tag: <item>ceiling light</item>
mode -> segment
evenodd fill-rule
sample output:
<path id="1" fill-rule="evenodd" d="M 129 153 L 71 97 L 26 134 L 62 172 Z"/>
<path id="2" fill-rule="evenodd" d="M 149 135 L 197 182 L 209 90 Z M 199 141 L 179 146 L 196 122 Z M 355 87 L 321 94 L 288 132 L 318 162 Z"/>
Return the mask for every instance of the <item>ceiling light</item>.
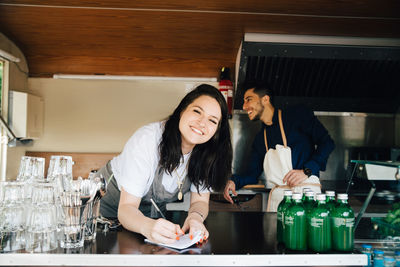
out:
<path id="1" fill-rule="evenodd" d="M 53 77 L 55 79 L 73 79 L 96 80 L 135 80 L 158 81 L 173 81 L 196 82 L 217 82 L 217 78 L 193 77 L 175 77 L 153 76 L 134 76 L 112 75 L 84 75 L 62 74 L 54 74 Z"/>

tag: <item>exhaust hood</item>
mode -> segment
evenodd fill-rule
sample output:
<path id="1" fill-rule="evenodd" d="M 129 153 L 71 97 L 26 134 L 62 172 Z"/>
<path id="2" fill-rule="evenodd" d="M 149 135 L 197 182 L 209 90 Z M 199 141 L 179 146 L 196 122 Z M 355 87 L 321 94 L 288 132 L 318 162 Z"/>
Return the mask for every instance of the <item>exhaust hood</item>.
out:
<path id="1" fill-rule="evenodd" d="M 400 106 L 400 39 L 340 37 L 308 36 L 260 34 L 246 33 L 239 49 L 236 64 L 236 89 L 234 105 L 235 109 L 242 109 L 244 92 L 240 89 L 249 80 L 255 81 L 268 82 L 275 92 L 275 107 L 282 107 L 294 104 L 304 104 L 317 111 L 361 112 L 376 113 L 396 113 Z"/>

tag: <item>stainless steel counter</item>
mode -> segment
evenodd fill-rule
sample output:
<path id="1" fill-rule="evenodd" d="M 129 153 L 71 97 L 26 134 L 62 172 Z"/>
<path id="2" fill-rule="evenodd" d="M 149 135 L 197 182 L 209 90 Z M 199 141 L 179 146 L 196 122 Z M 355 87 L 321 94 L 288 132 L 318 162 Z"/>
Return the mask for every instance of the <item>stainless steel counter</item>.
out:
<path id="1" fill-rule="evenodd" d="M 366 256 L 356 251 L 352 253 L 340 253 L 333 251 L 326 254 L 317 254 L 307 251 L 302 252 L 288 251 L 276 243 L 276 213 L 250 212 L 211 212 L 205 223 L 210 233 L 209 240 L 200 247 L 196 247 L 181 253 L 165 248 L 145 243 L 143 236 L 122 229 L 105 233 L 99 231 L 95 242 L 85 244 L 83 248 L 76 250 L 69 250 L 59 249 L 48 254 L 8 253 L 0 254 L 0 265 L 5 266 L 146 266 L 327 266 L 361 266 L 366 265 L 367 260 Z M 167 216 L 173 221 L 182 224 L 187 213 L 180 211 L 168 212 Z"/>

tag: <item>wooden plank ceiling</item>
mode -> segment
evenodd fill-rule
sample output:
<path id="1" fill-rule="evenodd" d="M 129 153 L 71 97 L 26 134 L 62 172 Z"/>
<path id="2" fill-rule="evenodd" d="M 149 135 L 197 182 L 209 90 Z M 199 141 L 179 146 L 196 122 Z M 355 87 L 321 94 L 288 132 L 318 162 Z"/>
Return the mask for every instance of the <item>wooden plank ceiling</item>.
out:
<path id="1" fill-rule="evenodd" d="M 162 1 L 156 0 L 101 0 L 97 1 L 35 0 L 0 0 L 0 31 L 20 47 L 27 59 L 30 77 L 49 77 L 56 73 L 69 74 L 94 74 L 193 77 L 217 77 L 221 65 L 233 68 L 239 45 L 245 32 L 284 34 L 294 34 L 375 37 L 400 37 L 400 0 L 354 0 L 342 1 L 308 0 L 299 1 L 289 0 L 205 0 L 201 1 L 189 0 Z"/>

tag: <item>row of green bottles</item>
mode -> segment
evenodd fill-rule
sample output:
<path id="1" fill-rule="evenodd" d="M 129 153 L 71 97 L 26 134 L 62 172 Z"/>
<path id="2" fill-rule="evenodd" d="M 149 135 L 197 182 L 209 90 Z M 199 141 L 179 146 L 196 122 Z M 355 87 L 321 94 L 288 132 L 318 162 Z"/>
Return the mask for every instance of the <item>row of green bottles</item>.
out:
<path id="1" fill-rule="evenodd" d="M 303 250 L 307 249 L 307 245 L 312 250 L 318 252 L 325 252 L 332 248 L 339 251 L 352 251 L 354 242 L 354 214 L 347 201 L 348 197 L 347 194 L 338 194 L 338 200 L 336 204 L 334 198 L 335 191 L 327 191 L 326 194 L 318 194 L 316 203 L 314 200 L 314 192 L 305 192 L 304 203 L 300 193 L 293 193 L 289 190 L 285 190 L 284 194 L 284 198 L 278 207 L 277 232 L 277 236 L 278 242 L 284 242 L 287 248 L 294 250 Z"/>

